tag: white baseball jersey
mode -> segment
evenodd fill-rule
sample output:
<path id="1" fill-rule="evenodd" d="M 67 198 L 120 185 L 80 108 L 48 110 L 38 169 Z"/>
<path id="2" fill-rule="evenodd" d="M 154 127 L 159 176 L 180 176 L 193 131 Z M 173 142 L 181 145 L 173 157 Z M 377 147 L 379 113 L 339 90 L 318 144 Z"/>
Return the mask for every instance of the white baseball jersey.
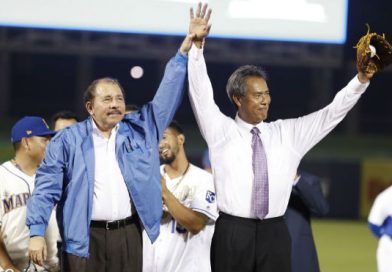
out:
<path id="1" fill-rule="evenodd" d="M 368 219 L 369 223 L 382 227 L 384 223 L 389 217 L 392 217 L 392 186 L 391 186 L 385 190 L 377 196 L 371 209 Z M 384 233 L 379 240 L 377 251 L 377 264 L 379 272 L 392 272 L 392 237 Z"/>
<path id="2" fill-rule="evenodd" d="M 35 176 L 29 176 L 20 170 L 9 161 L 0 165 L 0 234 L 2 237 L 7 251 L 16 267 L 21 271 L 27 267 L 29 260 L 28 256 L 29 230 L 26 224 L 26 204 L 28 199 L 31 195 L 34 187 L 34 180 Z M 56 223 L 55 214 L 53 211 L 45 236 L 48 252 L 46 267 L 53 271 L 58 271 L 57 245 L 58 229 Z M 37 266 L 38 271 L 43 271 L 42 267 Z M 0 271 L 2 271 L 1 266 Z"/>
<path id="3" fill-rule="evenodd" d="M 168 213 L 162 218 L 160 228 L 160 235 L 153 245 L 143 230 L 143 272 L 204 272 L 211 271 L 210 264 L 210 249 L 212 237 L 214 230 L 214 223 L 218 215 L 213 180 L 212 175 L 198 167 L 190 165 L 188 170 L 183 176 L 173 179 L 163 172 L 163 166 L 161 166 L 161 172 L 165 179 L 168 188 L 183 205 L 210 218 L 209 223 L 198 234 L 194 235 L 178 224 L 174 218 Z"/>

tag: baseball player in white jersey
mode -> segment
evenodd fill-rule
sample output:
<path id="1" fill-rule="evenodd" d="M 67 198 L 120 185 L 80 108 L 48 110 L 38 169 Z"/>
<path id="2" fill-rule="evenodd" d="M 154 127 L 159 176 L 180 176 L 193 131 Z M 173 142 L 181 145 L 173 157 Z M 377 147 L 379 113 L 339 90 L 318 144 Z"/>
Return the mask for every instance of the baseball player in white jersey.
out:
<path id="1" fill-rule="evenodd" d="M 392 272 L 392 186 L 391 186 L 385 190 L 377 196 L 371 209 L 368 219 L 369 227 L 376 236 L 379 237 L 379 242 L 377 252 L 377 266 L 379 272 Z"/>
<path id="2" fill-rule="evenodd" d="M 34 271 L 52 271 L 58 271 L 57 245 L 56 243 L 58 232 L 54 213 L 52 214 L 46 234 L 48 245 L 47 251 L 48 255 L 47 262 L 43 268 L 36 265 L 36 270 L 34 270 L 34 265 L 29 263 L 28 251 L 29 235 L 29 231 L 26 225 L 26 204 L 34 188 L 35 171 L 43 158 L 45 148 L 50 136 L 54 134 L 47 126 L 44 120 L 39 117 L 25 117 L 18 121 L 12 129 L 11 135 L 11 139 L 15 149 L 15 158 L 0 165 L 0 271 L 23 271 L 31 265 Z"/>
<path id="3" fill-rule="evenodd" d="M 160 234 L 156 242 L 152 245 L 147 236 L 143 231 L 143 272 L 194 272 L 202 272 L 211 271 L 210 264 L 210 249 L 211 241 L 214 230 L 214 222 L 218 216 L 212 175 L 206 171 L 189 163 L 186 157 L 184 149 L 185 137 L 182 130 L 176 122 L 172 122 L 166 130 L 160 145 L 160 157 L 163 164 L 161 168 L 162 194 L 164 205 L 164 213 L 161 221 Z"/>

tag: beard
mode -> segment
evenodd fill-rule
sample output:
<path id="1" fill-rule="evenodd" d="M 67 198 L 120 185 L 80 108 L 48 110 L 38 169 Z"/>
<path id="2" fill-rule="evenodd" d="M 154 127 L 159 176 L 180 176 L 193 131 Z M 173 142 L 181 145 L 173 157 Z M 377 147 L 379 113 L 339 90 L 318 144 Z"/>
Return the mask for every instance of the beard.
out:
<path id="1" fill-rule="evenodd" d="M 166 155 L 162 156 L 161 154 L 160 159 L 163 164 L 171 164 L 176 158 L 174 154 L 172 153 L 171 155 L 165 156 Z"/>

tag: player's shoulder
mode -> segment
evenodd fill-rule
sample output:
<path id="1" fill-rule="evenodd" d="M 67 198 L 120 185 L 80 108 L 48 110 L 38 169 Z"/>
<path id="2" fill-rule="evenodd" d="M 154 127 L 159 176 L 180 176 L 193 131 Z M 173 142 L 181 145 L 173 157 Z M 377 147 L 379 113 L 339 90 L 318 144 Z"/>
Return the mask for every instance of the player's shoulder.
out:
<path id="1" fill-rule="evenodd" d="M 12 161 L 7 161 L 0 165 L 0 190 L 4 189 L 10 185 L 11 184 L 13 184 L 13 182 L 16 177 L 14 173 L 16 172 L 15 166 L 10 162 Z"/>
<path id="2" fill-rule="evenodd" d="M 9 163 L 11 162 L 9 161 L 7 161 L 0 164 L 0 169 L 2 169 Z"/>
<path id="3" fill-rule="evenodd" d="M 388 200 L 392 199 L 392 186 L 389 186 L 389 187 L 380 193 L 377 197 L 378 200 L 388 199 Z"/>
<path id="4" fill-rule="evenodd" d="M 13 169 L 13 166 L 11 162 L 12 161 L 7 161 L 3 163 L 0 166 L 0 177 L 7 175 L 8 175 L 11 170 L 12 167 Z"/>
<path id="5" fill-rule="evenodd" d="M 196 176 L 201 179 L 212 180 L 212 174 L 205 170 L 193 164 L 190 164 L 189 172 L 192 173 L 193 176 Z"/>
<path id="6" fill-rule="evenodd" d="M 214 187 L 213 175 L 207 171 L 199 167 L 192 164 L 190 165 L 189 174 L 189 179 L 187 179 L 187 183 L 192 186 L 201 190 L 205 189 L 215 191 Z"/>

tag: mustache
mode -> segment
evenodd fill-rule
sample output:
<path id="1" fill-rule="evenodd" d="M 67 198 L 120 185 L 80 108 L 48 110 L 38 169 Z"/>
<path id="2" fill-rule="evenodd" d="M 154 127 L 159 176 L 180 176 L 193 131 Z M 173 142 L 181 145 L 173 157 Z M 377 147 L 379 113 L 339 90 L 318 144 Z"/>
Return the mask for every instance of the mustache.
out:
<path id="1" fill-rule="evenodd" d="M 122 114 L 122 112 L 118 110 L 112 110 L 108 112 L 109 116 L 111 114 Z"/>

